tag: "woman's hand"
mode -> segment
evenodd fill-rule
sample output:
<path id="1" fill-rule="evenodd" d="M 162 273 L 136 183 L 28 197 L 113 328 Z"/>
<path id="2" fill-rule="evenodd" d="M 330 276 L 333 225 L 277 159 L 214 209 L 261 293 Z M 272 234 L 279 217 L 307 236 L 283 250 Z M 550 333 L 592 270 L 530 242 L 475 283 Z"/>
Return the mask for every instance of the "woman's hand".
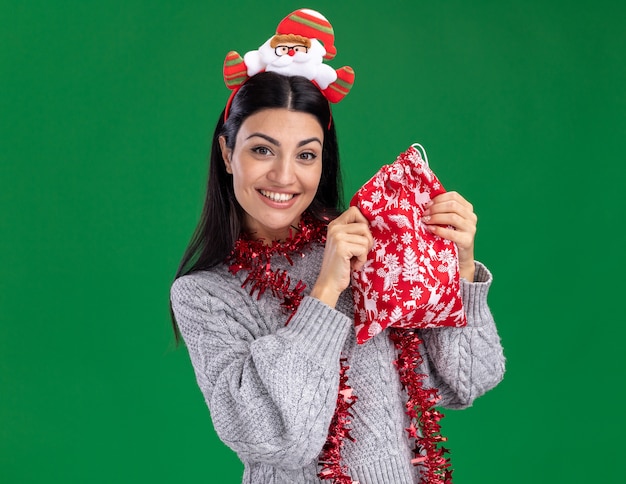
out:
<path id="1" fill-rule="evenodd" d="M 320 273 L 310 295 L 319 299 L 330 306 L 334 307 L 342 291 L 346 289 L 350 283 L 351 271 L 360 269 L 365 263 L 368 253 L 373 245 L 373 238 L 370 231 L 368 222 L 357 207 L 351 207 L 328 225 L 326 245 Z"/>
<path id="2" fill-rule="evenodd" d="M 427 229 L 436 235 L 456 243 L 459 256 L 459 268 L 460 276 L 470 282 L 474 280 L 475 265 L 474 260 L 474 242 L 476 231 L 477 217 L 473 210 L 473 205 L 456 192 L 446 192 L 435 197 L 426 205 L 426 209 L 423 214 L 422 220 L 426 225 Z"/>

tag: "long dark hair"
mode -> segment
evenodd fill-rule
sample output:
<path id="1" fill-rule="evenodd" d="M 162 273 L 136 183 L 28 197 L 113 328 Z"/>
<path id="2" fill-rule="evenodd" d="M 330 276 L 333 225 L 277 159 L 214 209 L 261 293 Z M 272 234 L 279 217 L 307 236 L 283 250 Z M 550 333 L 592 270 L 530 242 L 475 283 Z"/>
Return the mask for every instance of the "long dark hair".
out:
<path id="1" fill-rule="evenodd" d="M 205 270 L 223 262 L 232 250 L 242 227 L 243 211 L 236 199 L 234 193 L 232 176 L 226 172 L 219 143 L 219 137 L 224 135 L 228 149 L 233 149 L 237 134 L 243 122 L 251 115 L 264 109 L 282 108 L 314 115 L 324 130 L 322 158 L 323 164 L 321 179 L 315 197 L 307 211 L 314 217 L 321 220 L 332 219 L 340 212 L 343 198 L 337 139 L 329 103 L 317 87 L 308 79 L 298 76 L 289 77 L 265 71 L 250 78 L 234 97 L 230 106 L 227 121 L 224 123 L 224 111 L 220 116 L 213 135 L 210 159 L 208 182 L 204 204 L 200 219 L 181 260 L 174 279 L 199 270 Z M 172 313 L 172 321 L 177 343 L 180 335 Z"/>

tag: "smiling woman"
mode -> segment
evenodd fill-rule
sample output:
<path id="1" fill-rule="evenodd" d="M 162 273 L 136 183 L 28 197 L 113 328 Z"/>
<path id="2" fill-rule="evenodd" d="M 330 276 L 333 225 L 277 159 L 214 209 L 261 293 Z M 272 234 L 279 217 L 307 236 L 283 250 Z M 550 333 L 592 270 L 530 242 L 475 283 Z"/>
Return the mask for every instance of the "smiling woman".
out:
<path id="1" fill-rule="evenodd" d="M 298 155 L 298 167 L 317 170 L 316 190 L 307 205 L 299 204 L 301 212 L 289 211 L 291 218 L 285 228 L 297 220 L 305 207 L 316 220 L 329 220 L 339 213 L 342 196 L 337 141 L 328 101 L 310 80 L 297 76 L 288 77 L 266 71 L 253 76 L 239 90 L 228 107 L 228 118 L 225 109 L 219 117 L 213 138 L 205 203 L 199 224 L 183 257 L 176 277 L 191 272 L 212 267 L 223 262 L 230 253 L 248 217 L 246 209 L 256 208 L 263 200 L 260 193 L 251 194 L 259 198 L 239 200 L 236 191 L 243 195 L 248 190 L 264 190 L 277 193 L 288 193 L 284 185 L 286 172 L 281 173 Z M 255 166 L 268 166 L 265 183 L 258 179 L 251 181 L 261 185 L 245 186 L 252 177 L 242 165 L 249 162 Z M 291 127 L 292 120 L 307 128 L 304 135 Z M 294 146 L 304 141 L 306 145 L 294 150 Z M 268 211 L 276 216 L 282 211 Z M 315 154 L 315 160 L 306 160 Z M 272 236 L 266 241 L 270 242 L 276 238 Z M 294 151 L 288 155 L 287 149 Z M 288 189 L 294 190 L 295 184 Z"/>
<path id="2" fill-rule="evenodd" d="M 363 267 L 375 242 L 368 221 L 357 207 L 341 210 L 339 155 L 329 101 L 340 99 L 350 90 L 342 76 L 352 72 L 348 67 L 336 72 L 325 65 L 321 78 L 317 70 L 327 49 L 335 56 L 334 34 L 327 20 L 316 12 L 301 9 L 280 23 L 276 46 L 243 58 L 230 52 L 224 69 L 227 83 L 243 73 L 241 86 L 237 82 L 214 131 L 206 199 L 200 222 L 179 267 L 171 292 L 174 328 L 183 337 L 217 434 L 244 462 L 243 483 L 310 483 L 319 482 L 384 484 L 449 483 L 451 471 L 437 444 L 412 424 L 418 412 L 406 406 L 413 395 L 396 369 L 401 358 L 423 382 L 426 392 L 436 392 L 441 406 L 464 408 L 502 379 L 504 361 L 497 331 L 486 301 L 491 276 L 486 268 L 472 259 L 476 219 L 471 205 L 458 194 L 443 194 L 432 199 L 423 222 L 427 228 L 459 246 L 462 296 L 468 327 L 395 333 L 385 330 L 364 344 L 356 345 L 354 309 L 350 287 L 352 274 Z M 290 34 L 304 36 L 319 49 L 299 49 L 302 39 L 283 38 Z M 396 342 L 405 340 L 413 343 L 398 356 Z M 262 60 L 276 62 L 255 72 Z M 291 39 L 299 45 L 284 44 Z"/>
<path id="3" fill-rule="evenodd" d="M 247 118 L 240 128 L 233 148 L 227 148 L 225 136 L 219 138 L 221 150 L 227 173 L 233 175 L 234 195 L 244 211 L 244 229 L 250 234 L 269 243 L 274 240 L 283 240 L 288 236 L 292 226 L 298 226 L 301 215 L 313 201 L 319 185 L 323 162 L 322 153 L 324 132 L 314 115 L 282 108 L 262 110 Z"/>

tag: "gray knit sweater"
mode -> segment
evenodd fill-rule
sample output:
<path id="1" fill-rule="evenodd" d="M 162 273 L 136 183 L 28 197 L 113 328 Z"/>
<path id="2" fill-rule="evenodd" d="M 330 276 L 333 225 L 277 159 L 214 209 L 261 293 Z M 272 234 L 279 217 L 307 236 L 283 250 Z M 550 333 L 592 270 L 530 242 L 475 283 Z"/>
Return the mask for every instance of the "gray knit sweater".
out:
<path id="1" fill-rule="evenodd" d="M 353 306 L 349 289 L 343 293 L 335 309 L 306 295 L 288 325 L 279 300 L 268 292 L 258 300 L 240 287 L 246 276 L 245 270 L 233 277 L 224 264 L 215 268 L 179 278 L 172 286 L 171 299 L 174 313 L 188 350 L 199 386 L 209 407 L 214 427 L 221 440 L 238 454 L 245 466 L 243 484 L 319 483 L 317 458 L 325 441 L 337 398 L 340 355 L 348 358 L 350 384 L 358 398 L 352 409 L 352 435 L 356 441 L 345 440 L 341 462 L 347 466 L 352 479 L 364 484 L 415 484 L 420 470 L 409 463 L 412 456 L 405 428 L 410 424 L 403 408 L 407 398 L 393 364 L 396 354 L 386 330 L 362 345 L 356 345 L 353 324 Z M 475 283 L 462 282 L 462 296 L 468 319 L 467 327 L 422 330 L 424 364 L 420 371 L 429 375 L 424 385 L 437 387 L 442 398 L 441 406 L 459 409 L 471 405 L 474 399 L 495 386 L 503 377 L 504 359 L 499 337 L 486 301 L 492 274 L 482 265 L 476 262 Z M 292 281 L 301 280 L 307 284 L 306 294 L 315 283 L 323 255 L 323 247 L 316 243 L 303 256 L 294 259 L 294 267 L 282 259 L 272 260 L 272 267 L 287 269 Z"/>

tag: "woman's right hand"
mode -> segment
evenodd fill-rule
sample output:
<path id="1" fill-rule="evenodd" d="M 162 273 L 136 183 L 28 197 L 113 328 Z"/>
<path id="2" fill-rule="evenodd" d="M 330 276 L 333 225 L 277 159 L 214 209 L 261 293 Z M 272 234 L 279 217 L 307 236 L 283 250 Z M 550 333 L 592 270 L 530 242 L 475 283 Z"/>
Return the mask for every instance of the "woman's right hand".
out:
<path id="1" fill-rule="evenodd" d="M 365 264 L 368 253 L 373 246 L 373 239 L 369 227 L 369 223 L 357 207 L 352 206 L 328 225 L 326 246 L 320 272 L 310 295 L 334 308 L 340 295 L 350 284 L 351 271 L 360 269 Z"/>

